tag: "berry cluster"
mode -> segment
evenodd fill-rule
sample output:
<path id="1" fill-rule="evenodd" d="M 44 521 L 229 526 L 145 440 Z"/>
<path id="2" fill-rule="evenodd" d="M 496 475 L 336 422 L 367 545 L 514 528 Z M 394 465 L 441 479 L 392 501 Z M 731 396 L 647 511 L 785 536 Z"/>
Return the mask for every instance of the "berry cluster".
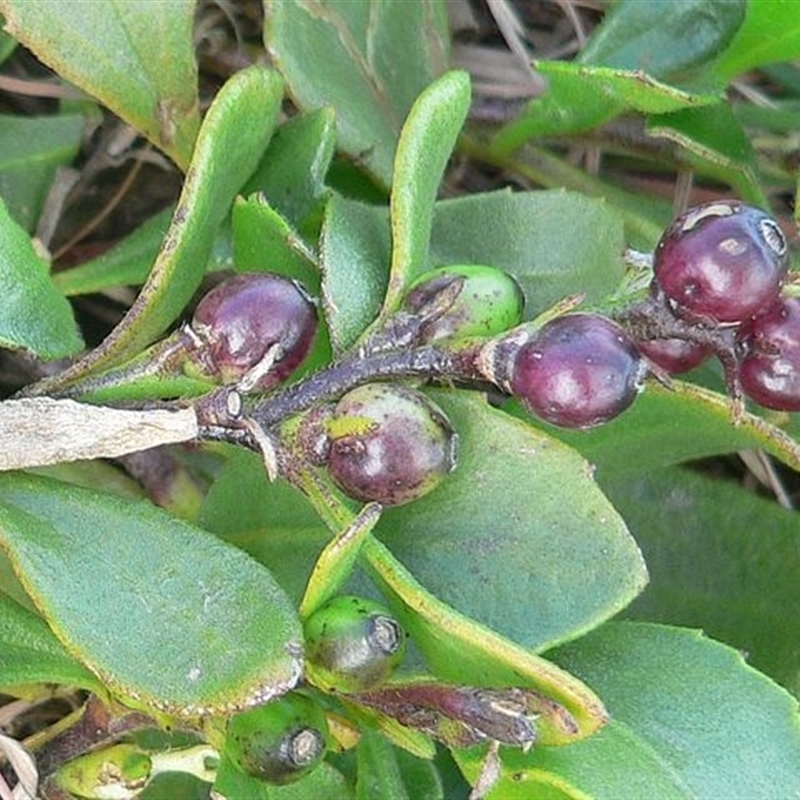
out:
<path id="1" fill-rule="evenodd" d="M 616 307 L 613 319 L 600 313 L 558 309 L 532 322 L 522 323 L 523 294 L 512 277 L 494 268 L 476 265 L 447 266 L 421 275 L 409 288 L 397 311 L 366 337 L 355 351 L 306 379 L 269 394 L 248 409 L 249 430 L 263 432 L 256 444 L 264 451 L 284 420 L 308 411 L 314 434 L 305 437 L 299 456 L 327 470 L 332 483 L 352 499 L 389 506 L 413 501 L 433 490 L 456 465 L 457 436 L 442 410 L 416 388 L 397 382 L 407 378 L 473 386 L 490 383 L 518 399 L 526 411 L 555 426 L 584 429 L 609 422 L 630 406 L 642 389 L 647 375 L 686 372 L 713 354 L 720 358 L 734 400 L 744 394 L 766 408 L 800 411 L 800 299 L 781 296 L 788 269 L 788 245 L 777 223 L 762 211 L 736 201 L 721 200 L 693 208 L 675 220 L 664 233 L 655 250 L 650 291 Z M 316 306 L 298 284 L 278 276 L 263 273 L 236 277 L 218 286 L 198 306 L 189 330 L 193 339 L 192 366 L 244 392 L 268 392 L 292 373 L 308 352 L 317 325 Z"/>

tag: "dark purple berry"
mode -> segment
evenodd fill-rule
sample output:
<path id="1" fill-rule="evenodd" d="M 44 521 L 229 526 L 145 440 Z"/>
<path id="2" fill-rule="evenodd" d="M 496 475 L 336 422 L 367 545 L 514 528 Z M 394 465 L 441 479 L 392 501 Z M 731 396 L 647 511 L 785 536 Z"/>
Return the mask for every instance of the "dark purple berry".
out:
<path id="1" fill-rule="evenodd" d="M 761 210 L 736 201 L 720 200 L 695 207 L 676 219 L 663 235 L 657 246 L 654 257 L 655 288 L 663 293 L 679 316 L 694 321 L 728 324 L 737 324 L 767 308 L 777 296 L 788 267 L 787 246 L 785 238 L 775 220 Z"/>
<path id="2" fill-rule="evenodd" d="M 740 365 L 739 377 L 742 389 L 747 396 L 763 407 L 784 411 L 800 411 L 800 298 L 780 298 L 763 314 L 745 323 L 739 333 L 739 339 L 745 348 L 746 354 Z"/>
<path id="3" fill-rule="evenodd" d="M 547 323 L 519 348 L 511 369 L 510 389 L 529 411 L 547 422 L 567 428 L 586 428 L 601 424 L 615 417 L 629 407 L 642 387 L 646 366 L 634 342 L 623 329 L 609 319 L 595 314 L 581 313 L 557 317 Z"/>
<path id="4" fill-rule="evenodd" d="M 329 427 L 331 433 L 328 466 L 332 479 L 350 497 L 363 501 L 375 501 L 384 505 L 398 505 L 417 499 L 432 490 L 454 467 L 457 436 L 442 411 L 424 395 L 415 390 L 389 384 L 370 384 L 353 389 L 339 400 Z"/>
<path id="5" fill-rule="evenodd" d="M 197 306 L 190 328 L 197 340 L 200 371 L 213 376 L 221 383 L 240 383 L 244 391 L 266 391 L 290 375 L 308 353 L 317 327 L 317 317 L 315 305 L 298 284 L 284 277 L 268 273 L 249 273 L 237 275 L 221 283 L 206 295 Z"/>
<path id="6" fill-rule="evenodd" d="M 637 342 L 638 348 L 650 361 L 670 374 L 679 374 L 687 372 L 704 362 L 711 354 L 711 348 L 705 344 L 682 339 L 668 338 Z"/>
<path id="7" fill-rule="evenodd" d="M 321 708 L 311 699 L 299 694 L 290 694 L 272 702 L 233 716 L 228 723 L 224 748 L 227 755 L 240 770 L 251 776 L 270 784 L 284 785 L 298 780 L 319 764 L 326 752 L 327 723 Z"/>
<path id="8" fill-rule="evenodd" d="M 313 684 L 327 691 L 349 693 L 367 691 L 385 682 L 405 656 L 406 635 L 401 625 L 387 609 L 375 602 L 354 596 L 340 596 L 332 599 L 311 615 L 304 625 L 305 649 L 305 676 Z"/>
<path id="9" fill-rule="evenodd" d="M 521 322 L 524 303 L 522 291 L 516 281 L 508 274 L 494 267 L 479 265 L 456 265 L 438 268 L 422 275 L 413 282 L 403 302 L 403 309 L 413 314 L 427 314 L 446 293 L 451 293 L 451 303 L 440 313 L 432 316 L 431 320 L 423 325 L 420 337 L 427 343 L 455 337 L 488 337 L 508 330 Z"/>

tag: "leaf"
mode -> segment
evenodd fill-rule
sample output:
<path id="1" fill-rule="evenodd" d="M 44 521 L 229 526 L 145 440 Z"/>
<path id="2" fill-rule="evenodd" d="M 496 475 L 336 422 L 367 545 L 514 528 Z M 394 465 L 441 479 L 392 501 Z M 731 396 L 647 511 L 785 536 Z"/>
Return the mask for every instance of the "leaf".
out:
<path id="1" fill-rule="evenodd" d="M 67 648 L 127 702 L 180 715 L 227 713 L 287 691 L 298 679 L 302 630 L 293 607 L 267 571 L 238 550 L 142 501 L 133 501 L 23 474 L 6 474 L 0 481 L 0 541 L 42 614 Z"/>
<path id="2" fill-rule="evenodd" d="M 744 21 L 730 45 L 713 66 L 712 72 L 720 83 L 726 84 L 739 74 L 757 67 L 782 61 L 792 61 L 800 57 L 800 20 L 793 0 L 748 0 Z"/>
<path id="3" fill-rule="evenodd" d="M 507 271 L 517 279 L 526 294 L 526 318 L 531 318 L 568 295 L 584 292 L 589 302 L 599 301 L 616 288 L 625 271 L 620 255 L 625 247 L 622 216 L 604 201 L 561 190 L 512 193 L 501 191 L 436 202 L 428 261 L 411 269 L 410 280 L 432 267 L 459 264 L 485 264 Z M 321 261 L 326 314 L 338 353 L 350 347 L 378 314 L 388 280 L 389 264 L 389 234 L 385 210 L 346 200 L 335 194 L 329 203 L 322 235 Z"/>
<path id="4" fill-rule="evenodd" d="M 0 593 L 0 687 L 7 688 L 17 685 L 44 683 L 54 683 L 78 686 L 93 691 L 102 693 L 103 687 L 96 677 L 70 655 L 41 618 L 4 595 Z"/>
<path id="5" fill-rule="evenodd" d="M 224 798 L 240 798 L 250 800 L 309 800 L 309 798 L 325 798 L 325 800 L 353 800 L 354 795 L 341 773 L 328 763 L 324 761 L 312 771 L 295 782 L 281 786 L 267 783 L 244 773 L 233 765 L 223 752 L 213 790 L 215 794 Z"/>
<path id="6" fill-rule="evenodd" d="M 53 280 L 57 287 L 67 296 L 81 295 L 102 292 L 112 287 L 125 286 L 137 286 L 145 283 L 167 233 L 175 208 L 169 206 L 146 221 L 106 252 L 82 264 L 55 274 Z M 215 237 L 207 266 L 207 271 L 233 268 L 231 233 L 228 223 L 224 220 Z"/>
<path id="7" fill-rule="evenodd" d="M 755 153 L 745 132 L 728 104 L 720 104 L 701 108 L 687 109 L 652 117 L 647 124 L 647 131 L 650 136 L 669 140 L 681 146 L 684 151 L 683 156 L 696 171 L 728 183 L 745 201 L 765 208 L 769 208 L 769 201 L 758 183 L 758 167 Z"/>
<path id="8" fill-rule="evenodd" d="M 379 797 L 388 800 L 443 800 L 444 796 L 440 778 L 431 763 L 412 756 L 392 746 L 385 738 L 366 728 L 362 733 L 356 752 L 357 758 L 356 800 L 371 800 Z"/>
<path id="9" fill-rule="evenodd" d="M 34 231 L 46 194 L 50 187 L 58 167 L 70 163 L 77 154 L 84 125 L 84 117 L 76 113 L 42 117 L 28 117 L 13 115 L 0 115 L 0 193 L 15 221 L 29 232 Z"/>
<path id="10" fill-rule="evenodd" d="M 260 164 L 243 191 L 246 196 L 256 192 L 262 192 L 270 205 L 287 221 L 288 225 L 306 234 L 314 233 L 322 213 L 322 205 L 328 194 L 325 179 L 336 147 L 334 111 L 329 106 L 298 115 L 279 127 Z"/>
<path id="11" fill-rule="evenodd" d="M 611 476 L 602 482 L 607 494 L 625 518 L 645 555 L 651 576 L 649 586 L 624 612 L 625 617 L 679 625 L 701 625 L 709 635 L 728 643 L 747 654 L 748 662 L 800 696 L 800 640 L 795 610 L 800 604 L 800 584 L 797 579 L 797 555 L 800 550 L 800 521 L 796 513 L 780 508 L 776 503 L 732 483 L 684 469 L 666 468 L 641 475 Z"/>
<path id="12" fill-rule="evenodd" d="M 197 68 L 192 39 L 194 1 L 180 0 L 154 4 L 148 0 L 113 0 L 100 4 L 66 0 L 0 0 L 0 11 L 6 16 L 6 30 L 60 75 L 91 94 L 167 153 L 184 170 L 188 165 L 200 122 L 197 88 Z"/>
<path id="13" fill-rule="evenodd" d="M 789 436 L 760 417 L 746 412 L 738 425 L 733 425 L 730 402 L 726 397 L 693 384 L 674 380 L 672 391 L 651 381 L 629 410 L 615 420 L 596 429 L 583 431 L 558 430 L 555 435 L 578 450 L 596 466 L 598 478 L 625 476 L 687 461 L 749 448 L 762 448 L 794 469 L 800 469 L 800 446 Z M 519 417 L 536 422 L 515 403 L 506 407 Z M 549 432 L 555 429 L 543 425 Z"/>
<path id="14" fill-rule="evenodd" d="M 267 4 L 266 45 L 288 85 L 292 97 L 302 110 L 308 111 L 330 105 L 335 111 L 339 146 L 368 170 L 376 181 L 390 187 L 395 147 L 404 118 L 422 89 L 446 68 L 449 53 L 448 28 L 444 4 L 435 0 L 421 0 L 411 3 L 385 3 L 374 1 L 353 3 L 324 3 L 317 0 L 271 0 Z"/>
<path id="15" fill-rule="evenodd" d="M 4 62 L 14 51 L 17 44 L 14 39 L 2 30 L 5 26 L 5 21 L 1 14 L 0 16 L 0 64 Z"/>
<path id="16" fill-rule="evenodd" d="M 682 0 L 666 4 L 659 0 L 621 0 L 610 9 L 580 54 L 579 61 L 585 64 L 602 65 L 619 69 L 640 70 L 655 78 L 685 78 L 688 71 L 696 71 L 724 49 L 734 36 L 745 18 L 746 0 Z"/>
<path id="17" fill-rule="evenodd" d="M 511 193 L 504 191 L 475 195 L 436 203 L 429 263 L 413 275 L 435 266 L 476 263 L 494 266 L 515 276 L 526 296 L 525 317 L 530 319 L 568 295 L 584 293 L 589 303 L 603 299 L 617 287 L 624 273 L 624 266 L 620 257 L 625 245 L 622 218 L 615 209 L 603 201 L 572 192 L 556 190 Z"/>
<path id="18" fill-rule="evenodd" d="M 761 674 L 745 664 L 739 652 L 704 637 L 700 632 L 640 623 L 612 623 L 553 653 L 559 663 L 591 684 L 606 701 L 613 719 L 624 727 L 633 738 L 656 755 L 660 768 L 651 772 L 651 779 L 670 778 L 685 787 L 679 797 L 734 797 L 762 798 L 791 797 L 800 785 L 800 724 L 796 700 Z M 642 797 L 642 793 L 619 794 L 618 784 L 609 791 L 604 785 L 604 776 L 615 762 L 631 770 L 636 751 L 626 746 L 624 762 L 609 754 L 587 776 L 585 766 L 595 744 L 595 737 L 567 749 L 535 749 L 528 757 L 530 766 L 552 768 L 568 778 L 573 774 L 586 776 L 579 787 L 598 798 Z"/>
<path id="19" fill-rule="evenodd" d="M 635 111 L 645 114 L 661 114 L 691 107 L 710 105 L 721 102 L 718 95 L 690 93 L 657 81 L 642 72 L 584 65 L 573 62 L 551 61 L 538 61 L 533 64 L 548 79 L 548 90 L 542 97 L 532 100 L 518 118 L 505 126 L 496 134 L 491 144 L 491 151 L 499 157 L 508 155 L 533 138 L 584 132 L 627 111 Z"/>
<path id="20" fill-rule="evenodd" d="M 444 391 L 432 393 L 460 435 L 457 469 L 434 491 L 409 506 L 386 509 L 375 532 L 426 589 L 454 608 L 529 649 L 539 651 L 580 635 L 621 610 L 641 591 L 647 579 L 643 560 L 622 519 L 593 482 L 590 468 L 574 451 L 490 406 L 480 398 L 466 392 Z"/>
<path id="21" fill-rule="evenodd" d="M 384 210 L 333 195 L 327 206 L 321 238 L 320 266 L 323 274 L 322 299 L 335 353 L 340 354 L 350 348 L 379 312 L 388 282 L 390 251 L 390 239 L 388 216 Z"/>
<path id="22" fill-rule="evenodd" d="M 430 85 L 415 102 L 402 128 L 395 157 L 393 182 L 390 201 L 390 214 L 392 233 L 392 255 L 390 275 L 381 313 L 383 319 L 396 310 L 412 275 L 428 262 L 428 250 L 435 200 L 443 174 L 468 111 L 471 98 L 469 76 L 464 71 L 450 71 Z"/>
<path id="23" fill-rule="evenodd" d="M 35 250 L 27 234 L 10 216 L 4 203 L 0 198 L 0 295 L 3 299 L 0 317 L 0 346 L 16 349 L 25 349 L 44 359 L 57 359 L 77 352 L 84 347 L 69 304 L 53 285 L 48 273 L 48 264 Z"/>
<path id="24" fill-rule="evenodd" d="M 53 379 L 39 382 L 37 392 L 49 393 L 74 383 L 88 373 L 102 371 L 135 355 L 162 334 L 183 310 L 202 280 L 218 227 L 228 214 L 235 195 L 255 168 L 271 136 L 282 99 L 282 84 L 277 74 L 258 65 L 237 72 L 217 94 L 204 120 L 179 202 L 155 263 L 141 292 L 123 319 L 98 348 Z"/>

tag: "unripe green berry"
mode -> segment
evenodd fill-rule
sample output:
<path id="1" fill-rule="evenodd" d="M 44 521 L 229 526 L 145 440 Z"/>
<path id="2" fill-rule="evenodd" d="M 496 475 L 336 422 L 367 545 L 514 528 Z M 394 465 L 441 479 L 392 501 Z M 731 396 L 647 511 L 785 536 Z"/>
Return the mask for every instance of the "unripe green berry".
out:
<path id="1" fill-rule="evenodd" d="M 290 694 L 272 702 L 233 716 L 228 723 L 225 744 L 225 752 L 234 764 L 243 772 L 267 783 L 280 785 L 294 782 L 309 772 L 321 762 L 326 750 L 327 724 L 321 708 L 309 698 L 298 694 Z"/>
<path id="2" fill-rule="evenodd" d="M 368 691 L 384 683 L 405 657 L 406 635 L 400 623 L 381 605 L 369 600 L 353 596 L 339 596 L 330 600 L 308 618 L 304 626 L 306 662 L 305 670 L 306 678 L 315 685 L 327 691 L 349 693 Z"/>
<path id="3" fill-rule="evenodd" d="M 373 501 L 389 506 L 402 504 L 419 498 L 433 490 L 454 467 L 457 437 L 444 414 L 433 402 L 420 392 L 400 386 L 385 384 L 369 384 L 355 388 L 340 399 L 329 424 L 330 440 L 328 467 L 332 479 L 349 497 L 366 502 Z"/>
<path id="4" fill-rule="evenodd" d="M 494 267 L 479 265 L 456 265 L 438 268 L 419 276 L 411 285 L 403 301 L 403 310 L 414 314 L 427 313 L 441 298 L 449 297 L 453 300 L 442 312 L 423 325 L 420 336 L 426 343 L 456 337 L 490 337 L 510 329 L 521 322 L 524 299 L 521 289 L 510 275 Z"/>

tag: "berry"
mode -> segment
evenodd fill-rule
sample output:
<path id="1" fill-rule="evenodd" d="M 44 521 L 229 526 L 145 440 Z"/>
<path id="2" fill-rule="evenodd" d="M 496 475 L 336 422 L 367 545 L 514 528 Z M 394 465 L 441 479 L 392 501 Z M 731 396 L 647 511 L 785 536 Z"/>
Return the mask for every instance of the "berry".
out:
<path id="1" fill-rule="evenodd" d="M 676 219 L 663 235 L 656 248 L 654 259 L 654 289 L 663 293 L 678 316 L 693 321 L 729 324 L 737 324 L 769 306 L 777 296 L 788 267 L 787 243 L 777 223 L 762 210 L 735 201 L 721 200 L 695 207 Z"/>
<path id="2" fill-rule="evenodd" d="M 197 340 L 197 363 L 190 365 L 204 375 L 216 377 L 220 383 L 239 383 L 244 391 L 267 391 L 292 373 L 308 353 L 317 327 L 317 317 L 315 305 L 299 284 L 284 277 L 268 273 L 243 273 L 226 280 L 208 293 L 197 306 L 189 329 Z"/>
<path id="3" fill-rule="evenodd" d="M 305 677 L 315 685 L 327 691 L 351 693 L 367 691 L 383 683 L 405 656 L 406 636 L 402 626 L 387 610 L 377 603 L 354 596 L 338 596 L 329 601 L 308 618 L 304 626 L 306 661 Z"/>
<path id="4" fill-rule="evenodd" d="M 739 378 L 742 389 L 747 396 L 764 407 L 785 411 L 800 411 L 800 298 L 780 298 L 763 314 L 749 321 L 739 330 L 739 340 L 743 345 L 746 353 L 740 365 Z"/>
<path id="5" fill-rule="evenodd" d="M 330 439 L 327 467 L 333 480 L 349 497 L 366 502 L 373 501 L 389 506 L 406 503 L 429 493 L 454 468 L 457 436 L 442 411 L 421 392 L 403 387 L 385 384 L 369 384 L 355 388 L 340 399 L 328 424 Z"/>
<path id="6" fill-rule="evenodd" d="M 629 407 L 642 387 L 646 366 L 634 342 L 620 326 L 606 318 L 595 314 L 581 313 L 563 315 L 548 322 L 518 349 L 511 371 L 510 389 L 528 410 L 547 422 L 567 428 L 588 428 L 608 421 Z"/>
<path id="7" fill-rule="evenodd" d="M 711 354 L 711 348 L 703 344 L 683 339 L 668 338 L 637 342 L 638 348 L 650 361 L 670 374 L 680 374 L 689 371 L 705 361 Z"/>
<path id="8" fill-rule="evenodd" d="M 515 326 L 521 321 L 524 299 L 521 289 L 514 279 L 506 273 L 493 267 L 477 265 L 459 265 L 444 267 L 427 272 L 413 282 L 403 302 L 403 310 L 415 314 L 425 314 L 435 307 L 443 296 L 451 293 L 452 301 L 425 323 L 421 330 L 421 339 L 428 343 L 449 338 L 475 336 L 487 337 L 501 333 Z"/>
<path id="9" fill-rule="evenodd" d="M 294 694 L 233 716 L 228 723 L 224 748 L 227 755 L 240 770 L 267 783 L 280 785 L 294 782 L 312 770 L 322 760 L 326 749 L 327 724 L 321 708 L 309 698 Z"/>

